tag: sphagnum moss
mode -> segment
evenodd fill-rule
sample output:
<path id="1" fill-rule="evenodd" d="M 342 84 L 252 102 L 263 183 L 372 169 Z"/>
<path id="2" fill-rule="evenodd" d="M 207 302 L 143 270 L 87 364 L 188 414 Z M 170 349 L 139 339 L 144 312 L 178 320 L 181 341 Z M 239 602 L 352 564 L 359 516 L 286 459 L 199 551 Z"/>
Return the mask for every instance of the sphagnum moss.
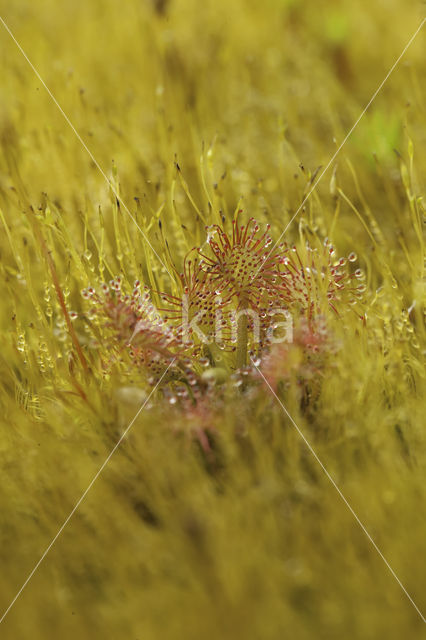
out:
<path id="1" fill-rule="evenodd" d="M 20 0 L 0 13 L 103 168 L 110 172 L 116 198 L 5 32 L 1 33 L 0 170 L 0 270 L 4 294 L 0 307 L 1 355 L 1 603 L 6 608 L 158 380 L 163 367 L 174 364 L 0 627 L 1 638 L 213 639 L 420 638 L 424 628 L 419 617 L 265 385 L 263 374 L 289 411 L 415 601 L 424 612 L 425 574 L 421 564 L 426 526 L 421 507 L 425 494 L 424 377 L 424 192 L 422 32 L 290 228 L 282 246 L 262 262 L 299 205 L 318 171 L 328 160 L 417 26 L 418 14 L 400 0 L 384 4 L 325 1 L 309 8 L 300 2 L 133 2 L 126 6 L 77 2 L 59 6 L 48 0 L 34 12 L 26 0 Z M 292 316 L 292 341 L 271 341 L 279 316 L 269 315 L 277 303 Z M 202 311 L 198 326 L 209 340 L 181 326 Z M 255 315 L 234 315 L 243 309 L 260 314 L 260 340 L 254 340 Z M 149 247 L 122 205 L 124 201 L 149 240 Z"/>

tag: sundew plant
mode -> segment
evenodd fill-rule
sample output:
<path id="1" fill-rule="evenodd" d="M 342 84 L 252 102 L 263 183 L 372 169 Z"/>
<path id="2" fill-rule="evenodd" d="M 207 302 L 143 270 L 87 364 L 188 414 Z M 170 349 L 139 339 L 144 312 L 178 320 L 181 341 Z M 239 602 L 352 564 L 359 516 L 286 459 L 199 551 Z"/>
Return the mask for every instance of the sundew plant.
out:
<path id="1" fill-rule="evenodd" d="M 424 267 L 425 179 L 425 7 L 413 0 L 369 1 L 234 0 L 130 0 L 126 2 L 0 2 L 0 229 L 1 334 L 0 425 L 1 520 L 0 637 L 5 639 L 136 640 L 421 639 L 426 632 L 425 503 L 426 492 Z"/>

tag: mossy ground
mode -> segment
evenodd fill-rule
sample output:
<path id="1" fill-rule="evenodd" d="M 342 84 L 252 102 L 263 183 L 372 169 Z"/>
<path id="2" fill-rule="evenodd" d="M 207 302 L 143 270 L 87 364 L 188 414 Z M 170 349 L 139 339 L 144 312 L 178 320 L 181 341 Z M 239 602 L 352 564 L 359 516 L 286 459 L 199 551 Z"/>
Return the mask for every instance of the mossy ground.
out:
<path id="1" fill-rule="evenodd" d="M 64 638 L 127 640 L 328 638 L 372 639 L 424 638 L 423 622 L 268 389 L 250 395 L 228 384 L 221 388 L 221 398 L 186 414 L 157 394 L 138 419 L 0 627 L 0 637 L 13 640 Z M 1 14 L 165 264 L 180 269 L 186 251 L 205 241 L 205 226 L 225 216 L 227 225 L 240 205 L 246 216 L 271 225 L 277 239 L 301 201 L 318 166 L 324 167 L 423 18 L 422 6 L 410 0 L 317 1 L 253 0 L 70 2 L 1 2 Z M 140 406 L 144 393 L 142 375 L 104 374 L 90 349 L 83 319 L 72 324 L 91 372 L 86 373 L 69 333 L 54 286 L 55 277 L 68 309 L 82 312 L 82 288 L 121 273 L 130 284 L 137 277 L 152 287 L 173 292 L 175 285 L 142 236 L 7 33 L 0 25 L 1 382 L 0 397 L 1 560 L 0 603 L 4 611 Z M 425 613 L 426 574 L 424 570 L 426 455 L 424 412 L 423 242 L 425 154 L 425 34 L 423 29 L 287 233 L 290 243 L 305 237 L 331 237 L 340 256 L 355 251 L 367 277 L 367 320 L 365 327 L 354 315 L 342 322 L 329 311 L 326 320 L 339 348 L 328 362 L 314 410 L 306 410 L 295 382 L 282 395 L 283 402 L 419 607 Z M 215 455 L 209 459 L 188 432 L 207 423 L 215 427 Z"/>

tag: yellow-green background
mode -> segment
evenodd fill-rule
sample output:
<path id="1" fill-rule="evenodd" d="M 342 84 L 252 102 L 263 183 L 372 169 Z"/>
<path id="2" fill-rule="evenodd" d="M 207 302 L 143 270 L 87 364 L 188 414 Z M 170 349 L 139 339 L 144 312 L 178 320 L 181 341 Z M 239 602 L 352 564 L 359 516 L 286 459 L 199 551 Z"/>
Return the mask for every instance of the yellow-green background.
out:
<path id="1" fill-rule="evenodd" d="M 184 415 L 158 399 L 140 417 L 0 627 L 0 637 L 9 640 L 44 639 L 166 640 L 187 639 L 341 639 L 422 638 L 424 623 L 272 397 L 266 393 L 242 399 L 231 390 L 223 406 L 212 405 Z M 424 5 L 410 0 L 329 1 L 268 0 L 72 1 L 0 1 L 0 14 L 164 261 L 180 266 L 186 250 L 205 240 L 204 223 L 217 222 L 221 210 L 228 222 L 239 202 L 246 215 L 271 224 L 276 239 L 298 207 L 316 169 L 328 161 L 424 17 Z M 80 289 L 99 280 L 99 260 L 107 278 L 122 271 L 129 283 L 136 277 L 168 289 L 168 275 L 124 210 L 118 211 L 106 182 L 4 27 L 0 24 L 0 287 L 1 384 L 0 395 L 0 606 L 5 610 L 134 414 L 144 396 L 135 380 L 84 374 L 74 357 L 36 231 L 46 238 L 69 309 L 81 310 Z M 297 242 L 302 228 L 321 237 L 331 235 L 340 256 L 354 250 L 368 277 L 368 321 L 365 330 L 355 321 L 344 329 L 335 318 L 328 318 L 340 348 L 326 372 L 315 416 L 303 416 L 296 388 L 283 400 L 419 608 L 425 611 L 426 575 L 424 568 L 426 457 L 424 418 L 423 234 L 425 170 L 425 34 L 423 28 L 291 228 L 286 239 Z M 186 432 L 210 422 L 218 428 L 221 454 L 213 469 L 207 467 Z M 84 327 L 74 324 L 86 352 Z"/>

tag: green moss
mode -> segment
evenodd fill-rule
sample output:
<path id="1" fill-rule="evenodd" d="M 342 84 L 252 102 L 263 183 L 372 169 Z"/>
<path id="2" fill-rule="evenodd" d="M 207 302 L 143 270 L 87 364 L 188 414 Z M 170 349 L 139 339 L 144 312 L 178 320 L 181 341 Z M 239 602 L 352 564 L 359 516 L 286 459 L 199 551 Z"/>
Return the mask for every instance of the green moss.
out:
<path id="1" fill-rule="evenodd" d="M 417 27 L 417 13 L 400 0 L 384 3 L 323 1 L 318 3 L 191 0 L 162 2 L 37 4 L 16 0 L 1 14 L 109 179 L 108 184 L 2 26 L 0 56 L 0 283 L 1 384 L 0 391 L 1 546 L 0 613 L 6 609 L 150 392 L 146 372 L 112 355 L 110 329 L 91 320 L 80 291 L 120 275 L 130 291 L 136 278 L 151 289 L 154 304 L 161 306 L 158 290 L 180 295 L 183 258 L 193 246 L 206 246 L 205 225 L 220 224 L 230 233 L 235 212 L 242 208 L 245 223 L 252 215 L 277 239 L 308 192 L 317 167 L 326 164 Z M 214 346 L 214 367 L 194 363 L 196 379 L 212 387 L 194 402 L 177 400 L 179 373 L 169 377 L 150 400 L 0 626 L 3 638 L 213 639 L 420 638 L 423 622 L 261 378 L 242 384 L 224 353 Z M 316 310 L 328 328 L 326 346 L 318 357 L 307 350 L 299 337 L 280 359 L 261 364 L 274 376 L 278 395 L 414 600 L 423 611 L 426 578 L 420 561 L 426 528 L 421 508 L 425 498 L 424 369 L 424 130 L 421 33 L 286 234 L 305 260 L 305 242 L 318 247 L 329 236 L 339 256 L 355 252 L 365 275 L 365 324 L 349 308 L 339 315 L 322 302 Z"/>

